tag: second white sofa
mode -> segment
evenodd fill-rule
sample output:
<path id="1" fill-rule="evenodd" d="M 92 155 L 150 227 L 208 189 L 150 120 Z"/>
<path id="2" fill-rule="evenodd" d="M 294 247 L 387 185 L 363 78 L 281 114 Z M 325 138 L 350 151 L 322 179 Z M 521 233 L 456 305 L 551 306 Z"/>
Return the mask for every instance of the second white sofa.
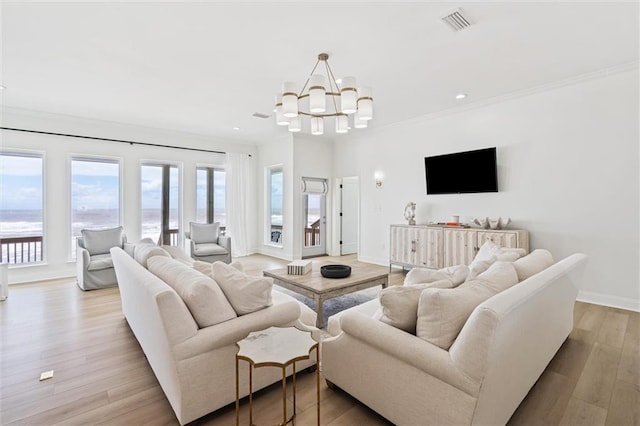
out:
<path id="1" fill-rule="evenodd" d="M 375 313 L 380 306 L 376 300 L 346 310 L 329 319 L 329 331 L 338 335 L 323 342 L 322 351 L 323 373 L 328 382 L 335 384 L 392 422 L 399 425 L 498 425 L 506 423 L 572 330 L 573 309 L 587 257 L 583 254 L 575 254 L 550 266 L 486 300 L 474 309 L 450 347 L 445 349 L 377 319 Z"/>

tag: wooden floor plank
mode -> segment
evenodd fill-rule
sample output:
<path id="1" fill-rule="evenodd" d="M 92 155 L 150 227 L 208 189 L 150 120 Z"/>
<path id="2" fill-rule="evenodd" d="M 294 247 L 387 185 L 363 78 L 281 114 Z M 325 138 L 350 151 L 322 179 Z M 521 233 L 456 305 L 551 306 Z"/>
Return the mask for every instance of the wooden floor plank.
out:
<path id="1" fill-rule="evenodd" d="M 628 320 L 630 316 L 626 313 L 621 313 L 612 311 L 608 311 L 605 316 L 603 323 L 598 333 L 597 342 L 617 348 L 622 348 L 625 338 Z"/>
<path id="2" fill-rule="evenodd" d="M 606 421 L 607 410 L 576 398 L 571 398 L 567 407 L 565 414 L 561 420 L 561 424 L 569 426 L 575 425 L 586 426 L 604 426 Z"/>
<path id="3" fill-rule="evenodd" d="M 596 343 L 581 374 L 575 389 L 574 395 L 584 401 L 602 408 L 606 409 L 609 405 L 614 385 L 620 358 L 620 350 L 609 346 Z"/>
<path id="4" fill-rule="evenodd" d="M 611 426 L 624 425 L 631 425 L 635 426 L 640 425 L 640 386 L 629 383 L 624 381 L 618 380 L 615 386 L 609 411 L 607 418 L 606 424 Z"/>

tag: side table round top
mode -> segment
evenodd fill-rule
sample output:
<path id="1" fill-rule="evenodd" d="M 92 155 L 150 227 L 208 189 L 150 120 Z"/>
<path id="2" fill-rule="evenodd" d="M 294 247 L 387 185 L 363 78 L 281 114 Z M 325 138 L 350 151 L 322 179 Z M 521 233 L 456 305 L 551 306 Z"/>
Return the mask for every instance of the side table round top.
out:
<path id="1" fill-rule="evenodd" d="M 237 356 L 247 360 L 255 366 L 266 365 L 284 366 L 299 359 L 307 359 L 312 349 L 318 344 L 311 336 L 311 332 L 300 330 L 294 327 L 287 327 L 283 328 L 275 327 L 250 333 L 246 338 L 238 342 L 239 351 Z"/>

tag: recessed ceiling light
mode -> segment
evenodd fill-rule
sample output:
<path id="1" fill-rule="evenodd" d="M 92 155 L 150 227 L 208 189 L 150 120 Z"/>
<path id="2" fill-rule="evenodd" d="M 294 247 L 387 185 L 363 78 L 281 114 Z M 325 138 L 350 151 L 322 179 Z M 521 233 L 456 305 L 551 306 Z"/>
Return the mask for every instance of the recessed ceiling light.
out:
<path id="1" fill-rule="evenodd" d="M 238 131 L 241 129 L 238 127 L 233 127 L 233 130 Z"/>
<path id="2" fill-rule="evenodd" d="M 467 95 L 464 93 L 460 93 L 456 95 L 455 98 L 459 100 L 462 99 L 466 98 Z"/>

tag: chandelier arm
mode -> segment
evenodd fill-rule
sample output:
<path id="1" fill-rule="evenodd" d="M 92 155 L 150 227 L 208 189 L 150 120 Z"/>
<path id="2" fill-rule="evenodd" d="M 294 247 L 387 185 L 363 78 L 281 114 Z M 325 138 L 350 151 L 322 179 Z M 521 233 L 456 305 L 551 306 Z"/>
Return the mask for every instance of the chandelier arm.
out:
<path id="1" fill-rule="evenodd" d="M 339 112 L 337 108 L 336 97 L 331 91 L 333 90 L 331 86 L 332 86 L 332 81 L 335 86 L 335 90 L 336 90 L 338 97 L 339 95 L 339 89 L 337 83 L 330 67 L 327 60 L 325 62 L 327 74 L 329 81 L 329 85 L 330 93 L 332 93 L 331 99 L 332 99 L 336 116 Z"/>
<path id="2" fill-rule="evenodd" d="M 303 87 L 300 92 L 300 94 L 298 97 L 298 98 L 302 97 L 302 95 L 310 80 L 310 79 L 317 67 L 320 62 L 320 59 L 318 59 L 318 60 L 311 71 Z"/>

